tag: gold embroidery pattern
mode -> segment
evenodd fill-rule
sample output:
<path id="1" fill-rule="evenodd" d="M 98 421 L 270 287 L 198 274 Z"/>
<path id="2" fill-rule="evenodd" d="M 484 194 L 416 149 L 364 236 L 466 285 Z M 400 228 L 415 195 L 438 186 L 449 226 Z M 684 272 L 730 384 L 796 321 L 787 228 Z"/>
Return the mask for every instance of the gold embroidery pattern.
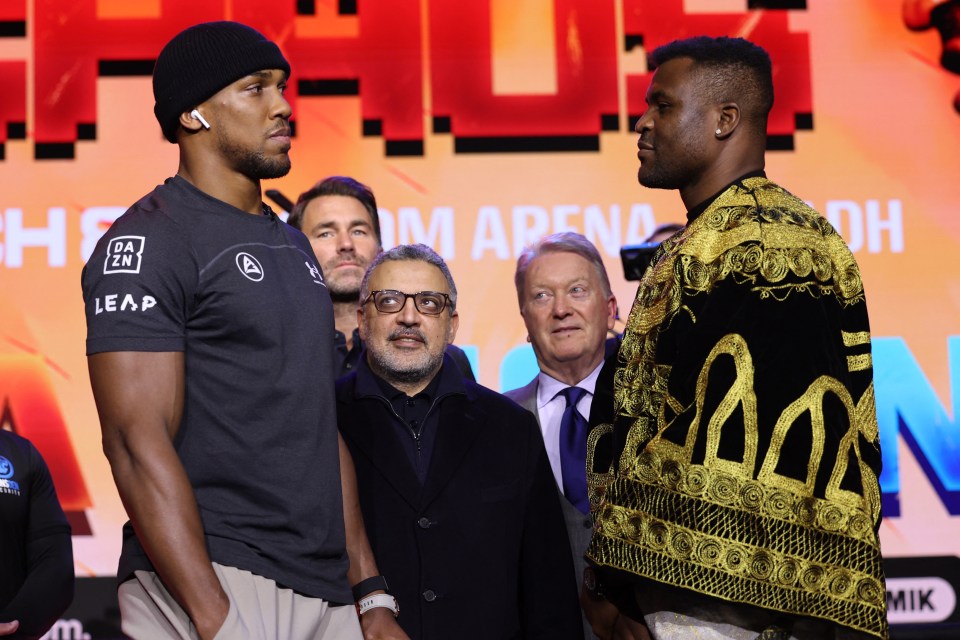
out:
<path id="1" fill-rule="evenodd" d="M 872 367 L 872 358 L 871 354 L 863 354 L 859 355 L 847 356 L 847 362 L 849 371 L 861 371 L 869 369 Z"/>
<path id="2" fill-rule="evenodd" d="M 735 601 L 759 603 L 776 610 L 843 620 L 846 625 L 866 632 L 885 627 L 885 587 L 879 578 L 881 557 L 872 540 L 872 525 L 868 514 L 858 510 L 848 513 L 823 500 L 768 487 L 704 467 L 651 456 L 647 459 L 649 475 L 658 477 L 658 484 L 673 491 L 649 492 L 644 482 L 621 478 L 614 481 L 616 495 L 625 496 L 637 509 L 604 504 L 597 519 L 597 531 L 606 542 L 592 558 L 603 566 L 641 566 L 640 575 L 662 581 L 667 575 L 671 584 Z M 854 545 L 823 544 L 833 535 L 850 534 L 860 542 Z M 746 531 L 763 529 L 767 534 L 762 546 L 752 543 Z M 707 528 L 717 535 L 702 533 Z"/>
<path id="3" fill-rule="evenodd" d="M 746 288 L 760 300 L 783 302 L 794 296 L 834 299 L 844 310 L 865 302 L 858 266 L 845 243 L 825 219 L 789 193 L 764 178 L 750 178 L 728 189 L 680 233 L 663 243 L 640 284 L 628 321 L 614 380 L 615 421 L 594 429 L 588 441 L 588 487 L 596 518 L 595 533 L 587 555 L 598 563 L 731 601 L 750 603 L 781 611 L 821 617 L 882 638 L 886 635 L 885 598 L 879 541 L 874 528 L 880 513 L 880 495 L 876 475 L 861 454 L 879 452 L 873 385 L 864 383 L 854 399 L 846 385 L 830 375 L 819 375 L 760 432 L 753 361 L 747 341 L 735 332 L 721 337 L 701 364 L 690 406 L 670 395 L 674 360 L 657 352 L 663 339 L 667 355 L 674 349 L 672 329 L 678 323 L 697 323 L 695 299 L 727 280 Z M 842 338 L 848 370 L 870 376 L 869 331 L 843 331 Z M 798 432 L 810 445 L 810 460 L 790 475 L 779 469 L 781 454 Z M 615 433 L 624 435 L 624 447 L 609 469 L 594 469 L 594 449 Z M 743 443 L 742 459 L 727 459 L 719 454 L 724 428 L 732 423 Z M 733 375 L 723 390 L 709 384 L 717 360 Z M 682 417 L 690 423 L 670 431 L 675 419 Z M 837 434 L 837 419 L 843 419 L 847 432 Z M 830 447 L 825 447 L 829 405 Z M 713 399 L 709 412 L 705 407 L 709 389 Z M 861 442 L 869 443 L 873 450 L 861 452 Z M 829 469 L 829 480 L 814 493 Z M 836 417 L 838 405 L 846 417 Z"/>
<path id="4" fill-rule="evenodd" d="M 614 475 L 611 468 L 600 471 L 595 470 L 595 452 L 599 441 L 605 436 L 612 434 L 613 426 L 607 423 L 595 426 L 588 435 L 587 447 L 586 472 L 588 495 L 591 511 L 595 510 L 602 500 L 605 488 L 613 481 Z"/>
<path id="5" fill-rule="evenodd" d="M 849 332 L 843 331 L 841 333 L 843 342 L 845 346 L 850 347 L 868 344 L 870 343 L 870 334 L 868 331 L 854 332 Z"/>
<path id="6" fill-rule="evenodd" d="M 683 310 L 681 303 L 683 291 L 708 292 L 719 282 L 727 278 L 751 285 L 761 298 L 772 297 L 781 302 L 794 293 L 816 297 L 834 296 L 845 305 L 863 302 L 862 281 L 855 260 L 843 240 L 825 219 L 794 196 L 763 177 L 744 180 L 745 190 L 736 185 L 723 194 L 702 214 L 680 233 L 662 244 L 641 283 L 628 320 L 620 355 L 621 368 L 616 373 L 615 413 L 625 416 L 653 415 L 661 404 L 669 368 L 656 368 L 653 357 L 660 328 Z M 641 442 L 653 434 L 639 433 Z"/>

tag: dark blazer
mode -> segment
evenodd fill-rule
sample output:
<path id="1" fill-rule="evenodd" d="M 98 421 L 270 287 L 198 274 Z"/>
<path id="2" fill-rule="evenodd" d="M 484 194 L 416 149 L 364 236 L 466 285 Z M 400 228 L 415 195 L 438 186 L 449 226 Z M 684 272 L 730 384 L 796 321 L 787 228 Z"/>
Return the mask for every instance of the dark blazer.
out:
<path id="1" fill-rule="evenodd" d="M 339 426 L 353 457 L 364 521 L 377 562 L 400 606 L 399 623 L 414 640 L 582 639 L 577 592 L 568 576 L 573 572 L 555 484 L 538 429 L 530 414 L 499 394 L 464 379 L 446 356 L 433 410 L 439 412 L 438 429 L 426 480 L 422 487 L 390 421 L 397 419 L 364 360 L 353 374 L 339 380 L 336 387 Z"/>
<path id="2" fill-rule="evenodd" d="M 557 491 L 562 508 L 574 568 L 573 583 L 579 592 L 583 570 L 586 566 L 585 554 L 591 540 L 593 522 L 591 516 L 582 514 L 563 494 L 559 487 Z M 605 343 L 605 361 L 597 380 L 588 421 L 591 428 L 597 424 L 612 421 L 613 407 L 613 382 L 612 378 L 615 368 L 619 339 L 611 338 Z M 537 402 L 537 395 L 539 384 L 539 375 L 525 386 L 509 391 L 504 394 L 532 414 L 539 424 L 539 416 Z M 582 618 L 583 632 L 586 638 L 593 638 L 590 625 L 584 614 Z M 586 459 L 583 466 L 586 470 Z"/>

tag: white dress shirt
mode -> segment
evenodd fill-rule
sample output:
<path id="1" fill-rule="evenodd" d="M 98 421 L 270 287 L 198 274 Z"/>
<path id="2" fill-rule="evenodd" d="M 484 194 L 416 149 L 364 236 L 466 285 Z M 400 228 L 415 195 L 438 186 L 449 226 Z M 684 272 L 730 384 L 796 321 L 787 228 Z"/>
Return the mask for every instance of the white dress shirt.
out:
<path id="1" fill-rule="evenodd" d="M 539 421 L 549 462 L 558 486 L 562 492 L 562 482 L 560 448 L 560 425 L 563 413 L 566 407 L 565 397 L 556 395 L 570 385 L 560 381 L 541 371 L 538 376 L 537 404 Z M 602 362 L 584 379 L 573 385 L 586 390 L 577 405 L 577 410 L 585 419 L 589 419 L 596 383 L 604 361 Z"/>

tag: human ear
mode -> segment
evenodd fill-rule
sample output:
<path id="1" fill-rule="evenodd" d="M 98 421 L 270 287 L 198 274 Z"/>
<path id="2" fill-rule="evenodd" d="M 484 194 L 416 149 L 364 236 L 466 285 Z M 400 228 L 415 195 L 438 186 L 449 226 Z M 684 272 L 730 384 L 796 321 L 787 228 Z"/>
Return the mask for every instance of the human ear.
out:
<path id="1" fill-rule="evenodd" d="M 734 102 L 728 102 L 720 105 L 719 107 L 715 133 L 716 137 L 721 139 L 727 137 L 738 127 L 741 120 L 741 112 L 738 104 Z"/>
<path id="2" fill-rule="evenodd" d="M 181 127 L 188 131 L 198 131 L 204 127 L 203 123 L 198 119 L 193 116 L 192 112 L 194 109 L 182 112 L 179 117 L 179 123 Z"/>
<path id="3" fill-rule="evenodd" d="M 459 325 L 459 315 L 457 311 L 454 311 L 450 318 L 450 322 L 448 334 L 448 338 L 447 343 L 450 344 L 454 342 L 455 338 Z"/>
<path id="4" fill-rule="evenodd" d="M 361 340 L 366 342 L 366 332 L 363 320 L 364 320 L 364 312 L 362 307 L 358 307 L 356 312 L 357 314 L 357 323 L 359 335 Z"/>

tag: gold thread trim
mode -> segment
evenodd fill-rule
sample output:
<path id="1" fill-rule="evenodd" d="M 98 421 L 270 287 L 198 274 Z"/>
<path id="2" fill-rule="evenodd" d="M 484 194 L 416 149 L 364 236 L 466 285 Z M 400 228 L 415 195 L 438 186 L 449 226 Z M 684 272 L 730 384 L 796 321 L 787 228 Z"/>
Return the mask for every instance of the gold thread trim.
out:
<path id="1" fill-rule="evenodd" d="M 866 370 L 872 368 L 872 358 L 871 354 L 861 354 L 859 355 L 852 355 L 847 357 L 848 370 L 852 372 Z"/>
<path id="2" fill-rule="evenodd" d="M 843 342 L 846 347 L 851 347 L 870 343 L 870 335 L 869 331 L 851 332 L 841 331 Z"/>

